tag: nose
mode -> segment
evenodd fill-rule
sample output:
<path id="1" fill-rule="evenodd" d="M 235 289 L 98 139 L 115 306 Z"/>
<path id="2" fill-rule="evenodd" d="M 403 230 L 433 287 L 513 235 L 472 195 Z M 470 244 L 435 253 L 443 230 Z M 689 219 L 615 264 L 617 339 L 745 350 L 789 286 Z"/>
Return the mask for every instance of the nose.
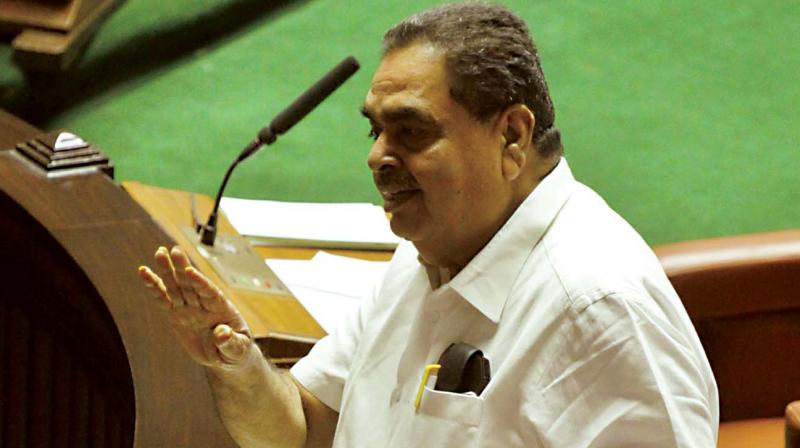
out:
<path id="1" fill-rule="evenodd" d="M 401 161 L 395 152 L 387 145 L 383 135 L 381 135 L 374 143 L 368 155 L 367 162 L 370 169 L 374 172 L 384 171 L 390 169 L 396 168 L 401 165 Z"/>

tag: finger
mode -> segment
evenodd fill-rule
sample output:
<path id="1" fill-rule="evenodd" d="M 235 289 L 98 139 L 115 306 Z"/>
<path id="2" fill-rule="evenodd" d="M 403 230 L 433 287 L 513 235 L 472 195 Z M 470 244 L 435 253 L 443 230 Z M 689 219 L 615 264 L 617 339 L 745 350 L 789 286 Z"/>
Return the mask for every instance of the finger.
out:
<path id="1" fill-rule="evenodd" d="M 185 253 L 181 250 L 179 246 L 174 246 L 170 252 L 170 257 L 173 263 L 176 282 L 178 286 L 182 291 L 183 297 L 187 304 L 196 307 L 200 306 L 198 297 L 190 282 L 185 272 L 187 268 L 191 267 L 191 263 Z"/>
<path id="2" fill-rule="evenodd" d="M 138 271 L 140 279 L 142 279 L 152 298 L 164 307 L 169 308 L 171 305 L 166 289 L 163 282 L 160 277 L 147 267 L 145 266 L 139 266 Z"/>
<path id="3" fill-rule="evenodd" d="M 175 274 L 173 265 L 166 247 L 160 246 L 156 252 L 154 257 L 156 262 L 156 268 L 158 273 L 166 288 L 168 298 L 174 306 L 180 306 L 184 305 L 183 295 L 175 280 Z"/>
<path id="4" fill-rule="evenodd" d="M 224 308 L 226 300 L 221 290 L 212 282 L 195 268 L 190 266 L 185 269 L 185 274 L 193 288 L 200 305 L 208 311 L 219 311 Z"/>
<path id="5" fill-rule="evenodd" d="M 251 341 L 248 336 L 233 331 L 228 325 L 220 324 L 215 327 L 213 331 L 214 342 L 219 352 L 221 359 L 228 364 L 235 364 L 244 359 L 248 352 Z"/>

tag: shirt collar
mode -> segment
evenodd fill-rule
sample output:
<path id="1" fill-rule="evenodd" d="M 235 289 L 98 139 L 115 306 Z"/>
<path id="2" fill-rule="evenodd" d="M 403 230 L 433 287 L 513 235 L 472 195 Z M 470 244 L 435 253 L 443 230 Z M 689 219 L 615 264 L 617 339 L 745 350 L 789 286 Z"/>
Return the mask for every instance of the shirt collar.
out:
<path id="1" fill-rule="evenodd" d="M 483 249 L 451 280 L 449 271 L 423 263 L 433 290 L 446 283 L 468 302 L 493 322 L 498 322 L 516 279 L 526 259 L 548 228 L 571 194 L 575 181 L 565 159 L 563 157 L 556 168 L 540 182 Z"/>

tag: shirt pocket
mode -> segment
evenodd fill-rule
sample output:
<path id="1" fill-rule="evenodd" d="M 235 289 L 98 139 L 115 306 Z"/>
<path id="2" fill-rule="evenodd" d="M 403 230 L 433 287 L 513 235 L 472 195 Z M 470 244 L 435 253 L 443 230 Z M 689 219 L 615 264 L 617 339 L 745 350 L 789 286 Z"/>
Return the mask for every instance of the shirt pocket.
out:
<path id="1" fill-rule="evenodd" d="M 460 394 L 434 390 L 426 386 L 419 406 L 414 417 L 411 436 L 412 446 L 450 446 L 463 448 L 477 445 L 479 426 L 482 415 L 484 402 L 483 398 L 472 394 Z"/>

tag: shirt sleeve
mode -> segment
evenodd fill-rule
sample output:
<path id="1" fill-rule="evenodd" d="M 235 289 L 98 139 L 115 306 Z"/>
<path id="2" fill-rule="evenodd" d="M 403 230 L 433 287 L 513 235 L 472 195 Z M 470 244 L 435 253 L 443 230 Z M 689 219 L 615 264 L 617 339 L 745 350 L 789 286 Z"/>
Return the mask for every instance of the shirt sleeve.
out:
<path id="1" fill-rule="evenodd" d="M 308 355 L 296 363 L 290 371 L 294 378 L 315 396 L 329 407 L 339 412 L 345 384 L 366 323 L 369 322 L 369 315 L 379 290 L 380 282 L 377 282 L 369 295 L 362 299 L 357 312 L 350 313 L 334 331 L 317 342 Z"/>
<path id="2" fill-rule="evenodd" d="M 610 294 L 596 300 L 572 316 L 574 320 L 567 333 L 562 335 L 564 357 L 553 363 L 548 375 L 549 381 L 536 391 L 538 406 L 529 406 L 531 420 L 538 429 L 537 437 L 548 446 L 635 447 L 716 447 L 717 425 L 709 391 L 708 379 L 703 373 L 702 362 L 679 331 L 674 328 L 652 303 L 621 294 Z"/>

